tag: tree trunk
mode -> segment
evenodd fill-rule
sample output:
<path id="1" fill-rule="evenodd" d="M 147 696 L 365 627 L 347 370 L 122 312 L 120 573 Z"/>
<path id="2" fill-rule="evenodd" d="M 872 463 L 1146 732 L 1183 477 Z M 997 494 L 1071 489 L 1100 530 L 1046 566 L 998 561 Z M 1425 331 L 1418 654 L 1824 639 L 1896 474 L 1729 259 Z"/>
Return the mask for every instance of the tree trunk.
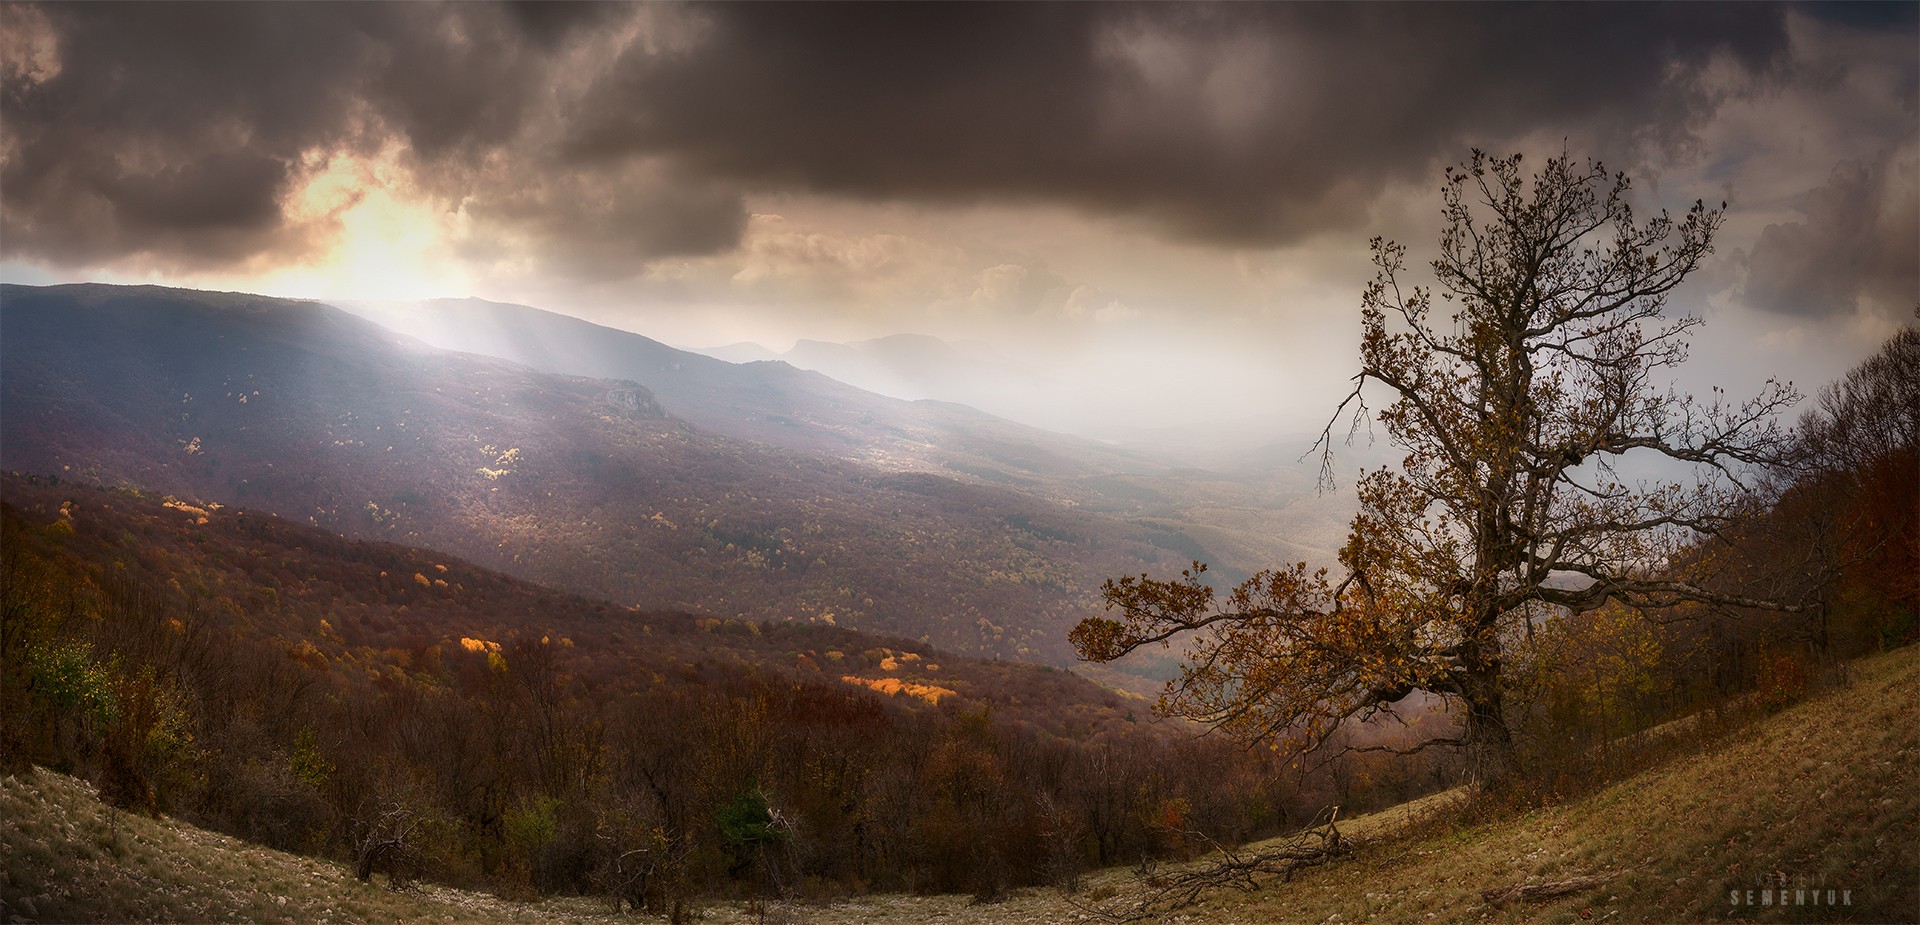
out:
<path id="1" fill-rule="evenodd" d="M 1496 793 L 1506 789 L 1517 770 L 1513 744 L 1504 716 L 1501 694 L 1492 682 L 1467 700 L 1468 711 L 1465 732 L 1472 785 L 1481 793 Z"/>
<path id="2" fill-rule="evenodd" d="M 356 860 L 355 878 L 362 883 L 369 882 L 383 852 L 381 846 L 375 845 L 361 850 Z"/>

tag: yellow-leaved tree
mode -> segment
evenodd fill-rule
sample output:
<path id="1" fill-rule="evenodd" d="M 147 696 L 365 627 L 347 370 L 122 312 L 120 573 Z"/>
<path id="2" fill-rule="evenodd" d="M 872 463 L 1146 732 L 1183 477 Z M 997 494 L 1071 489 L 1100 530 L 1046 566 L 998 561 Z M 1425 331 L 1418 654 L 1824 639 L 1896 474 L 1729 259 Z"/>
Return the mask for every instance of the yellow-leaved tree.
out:
<path id="1" fill-rule="evenodd" d="M 1643 610 L 1689 601 L 1761 607 L 1778 606 L 1712 590 L 1674 566 L 1678 553 L 1727 525 L 1751 470 L 1777 461 L 1785 441 L 1773 418 L 1798 398 L 1790 386 L 1773 382 L 1744 404 L 1679 396 L 1661 380 L 1686 357 L 1686 337 L 1700 320 L 1661 314 L 1668 296 L 1707 256 L 1723 213 L 1697 202 L 1683 217 L 1634 218 L 1627 179 L 1562 155 L 1528 177 L 1518 155 L 1498 159 L 1475 151 L 1467 164 L 1449 169 L 1442 190 L 1444 222 L 1431 285 L 1411 285 L 1402 245 L 1372 241 L 1376 274 L 1362 295 L 1361 369 L 1333 421 L 1368 417 L 1371 395 L 1389 399 L 1376 417 L 1404 459 L 1399 468 L 1364 472 L 1357 482 L 1359 510 L 1333 576 L 1302 563 L 1257 574 L 1227 593 L 1210 587 L 1198 562 L 1174 581 L 1128 576 L 1105 584 L 1107 615 L 1084 619 L 1070 635 L 1080 657 L 1103 662 L 1181 636 L 1189 642 L 1184 665 L 1158 702 L 1162 713 L 1199 720 L 1240 738 L 1307 750 L 1323 745 L 1345 720 L 1373 718 L 1417 690 L 1436 695 L 1461 717 L 1457 735 L 1405 748 L 1465 746 L 1477 782 L 1497 789 L 1514 771 L 1504 653 L 1551 612 L 1586 612 L 1610 601 Z M 1666 477 L 1623 475 L 1620 463 L 1640 456 L 1669 459 Z M 1335 425 L 1329 423 L 1320 447 L 1330 468 Z"/>

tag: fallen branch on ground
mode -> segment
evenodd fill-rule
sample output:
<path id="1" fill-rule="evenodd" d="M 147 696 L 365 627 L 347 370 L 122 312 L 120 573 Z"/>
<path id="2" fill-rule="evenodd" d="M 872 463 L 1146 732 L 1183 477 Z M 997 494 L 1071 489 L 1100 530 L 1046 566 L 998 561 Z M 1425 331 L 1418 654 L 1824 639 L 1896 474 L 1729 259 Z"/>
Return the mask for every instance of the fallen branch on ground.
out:
<path id="1" fill-rule="evenodd" d="M 1484 901 L 1496 908 L 1516 899 L 1539 902 L 1583 891 L 1609 882 L 1617 877 L 1618 873 L 1608 873 L 1570 878 L 1565 880 L 1536 884 L 1517 884 L 1502 888 L 1483 890 L 1482 895 Z"/>
<path id="2" fill-rule="evenodd" d="M 1260 888 L 1256 877 L 1277 876 L 1285 881 L 1302 868 L 1324 865 L 1354 849 L 1335 826 L 1339 807 L 1331 807 L 1316 818 L 1313 824 L 1278 844 L 1252 855 L 1219 844 L 1203 834 L 1188 832 L 1185 836 L 1207 842 L 1221 855 L 1221 859 L 1204 867 L 1165 875 L 1157 874 L 1150 865 L 1144 865 L 1140 877 L 1150 890 L 1131 906 L 1119 910 L 1099 909 L 1073 902 L 1076 907 L 1111 922 L 1126 923 L 1157 917 L 1194 904 L 1206 892 L 1224 887 L 1250 892 Z"/>

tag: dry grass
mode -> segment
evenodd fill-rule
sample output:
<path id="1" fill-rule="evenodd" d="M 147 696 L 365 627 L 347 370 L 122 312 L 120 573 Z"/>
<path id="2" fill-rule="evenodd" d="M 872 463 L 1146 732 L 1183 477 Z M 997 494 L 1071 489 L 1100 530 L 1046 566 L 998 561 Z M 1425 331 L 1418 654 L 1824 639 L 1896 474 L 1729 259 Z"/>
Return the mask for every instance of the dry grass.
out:
<path id="1" fill-rule="evenodd" d="M 92 787 L 69 777 L 40 769 L 26 775 L 0 777 L 0 857 L 4 857 L 4 873 L 0 875 L 0 920 L 58 922 L 460 922 L 540 923 L 612 919 L 604 904 L 575 899 L 525 905 L 505 902 L 483 894 L 430 886 L 402 891 L 388 890 L 381 878 L 363 885 L 340 865 L 279 852 L 168 820 L 156 820 L 116 810 L 98 801 Z"/>
<path id="2" fill-rule="evenodd" d="M 1398 839 L 1377 839 L 1353 861 L 1253 895 L 1218 895 L 1191 912 L 1192 921 L 1325 922 L 1575 921 L 1658 922 L 1701 921 L 1815 921 L 1908 922 L 1920 920 L 1920 710 L 1920 649 L 1908 648 L 1857 664 L 1854 684 L 1746 728 L 1711 750 L 1677 760 L 1577 801 L 1499 823 Z M 1618 875 L 1603 887 L 1541 904 L 1519 902 L 1497 909 L 1483 901 L 1482 891 L 1596 874 Z M 1851 890 L 1852 906 L 1745 906 L 1746 892 L 1774 886 L 1783 875 L 1789 887 Z M 1737 889 L 1743 906 L 1729 899 Z"/>
<path id="3" fill-rule="evenodd" d="M 1679 759 L 1575 802 L 1487 825 L 1449 826 L 1451 792 L 1350 821 L 1341 830 L 1364 845 L 1350 860 L 1251 893 L 1220 893 L 1173 917 L 1173 921 L 1218 923 L 1791 921 L 1920 922 L 1920 649 L 1910 647 L 1857 664 L 1854 684 L 1753 725 L 1708 751 Z M 0 780 L 0 851 L 5 858 L 0 917 L 60 921 L 351 921 L 540 922 L 614 919 L 600 903 L 574 898 L 523 905 L 441 887 L 401 893 L 356 882 L 337 865 L 282 854 L 174 823 L 110 812 L 78 781 L 43 771 Z M 1095 872 L 1074 900 L 1052 890 L 1026 890 L 1001 903 L 975 906 L 964 896 L 869 896 L 825 906 L 713 906 L 703 920 L 718 925 L 763 921 L 831 925 L 892 922 L 1015 923 L 1098 921 L 1090 907 L 1118 908 L 1140 889 L 1131 870 Z M 1783 875 L 1792 887 L 1851 890 L 1851 905 L 1735 906 L 1728 897 L 1774 886 Z M 1605 885 L 1537 904 L 1518 899 L 1497 908 L 1483 900 L 1482 891 L 1611 874 Z"/>

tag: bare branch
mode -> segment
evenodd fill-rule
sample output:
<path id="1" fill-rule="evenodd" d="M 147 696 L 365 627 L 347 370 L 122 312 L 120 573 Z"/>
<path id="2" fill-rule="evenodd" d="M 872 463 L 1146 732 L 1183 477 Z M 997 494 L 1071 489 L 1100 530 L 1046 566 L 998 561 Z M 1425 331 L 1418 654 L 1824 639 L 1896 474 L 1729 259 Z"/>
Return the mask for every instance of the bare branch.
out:
<path id="1" fill-rule="evenodd" d="M 1307 828 L 1280 842 L 1253 853 L 1222 845 L 1203 833 L 1187 832 L 1183 835 L 1208 844 L 1221 858 L 1211 864 L 1170 875 L 1160 875 L 1149 866 L 1142 875 L 1148 891 L 1131 905 L 1116 909 L 1100 908 L 1075 902 L 1077 908 L 1111 922 L 1125 923 L 1157 918 L 1193 905 L 1203 894 L 1225 887 L 1248 892 L 1258 889 L 1262 878 L 1277 877 L 1286 881 L 1299 870 L 1328 864 L 1353 852 L 1353 846 L 1337 829 L 1338 806 L 1323 810 Z"/>

